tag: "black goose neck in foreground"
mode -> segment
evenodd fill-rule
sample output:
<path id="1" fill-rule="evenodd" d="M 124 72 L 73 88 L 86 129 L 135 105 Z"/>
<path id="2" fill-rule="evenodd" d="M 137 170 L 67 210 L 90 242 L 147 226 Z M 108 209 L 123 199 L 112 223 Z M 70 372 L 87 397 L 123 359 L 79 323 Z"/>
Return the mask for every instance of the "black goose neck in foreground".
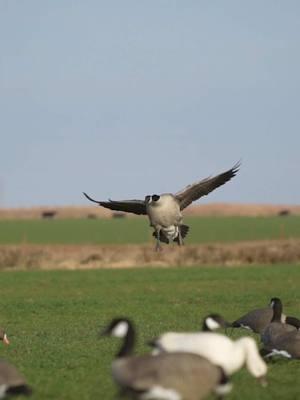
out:
<path id="1" fill-rule="evenodd" d="M 272 300 L 271 298 L 271 303 L 273 311 L 273 316 L 271 322 L 281 322 L 282 310 L 282 303 L 280 299 L 278 298 L 273 298 Z"/>
<path id="2" fill-rule="evenodd" d="M 136 335 L 134 326 L 132 322 L 130 320 L 126 319 L 127 320 L 122 320 L 128 324 L 128 329 L 126 334 L 123 339 L 123 342 L 117 354 L 116 353 L 116 358 L 118 358 L 128 356 L 133 353 L 133 351 L 135 343 L 135 339 Z"/>

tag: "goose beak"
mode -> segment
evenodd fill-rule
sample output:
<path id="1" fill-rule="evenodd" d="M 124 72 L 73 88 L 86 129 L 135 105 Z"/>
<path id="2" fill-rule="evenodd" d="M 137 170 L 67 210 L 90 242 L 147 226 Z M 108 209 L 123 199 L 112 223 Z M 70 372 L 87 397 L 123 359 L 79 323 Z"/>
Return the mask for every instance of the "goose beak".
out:
<path id="1" fill-rule="evenodd" d="M 9 345 L 10 343 L 10 342 L 6 334 L 4 334 L 3 340 L 4 344 Z"/>
<path id="2" fill-rule="evenodd" d="M 257 378 L 259 382 L 263 387 L 267 387 L 268 386 L 268 382 L 266 377 L 265 375 Z"/>

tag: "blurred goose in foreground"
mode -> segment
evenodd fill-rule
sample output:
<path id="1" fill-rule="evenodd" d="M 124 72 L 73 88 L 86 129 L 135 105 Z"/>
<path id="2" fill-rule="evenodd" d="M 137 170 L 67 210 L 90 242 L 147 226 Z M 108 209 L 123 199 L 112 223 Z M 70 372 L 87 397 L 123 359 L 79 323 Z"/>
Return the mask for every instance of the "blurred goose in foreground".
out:
<path id="1" fill-rule="evenodd" d="M 22 374 L 10 363 L 4 360 L 0 360 L 0 399 L 11 396 L 16 395 L 16 396 L 20 395 L 24 395 L 29 396 L 32 392 L 31 388 L 27 385 L 26 381 Z"/>
<path id="2" fill-rule="evenodd" d="M 257 345 L 253 338 L 249 337 L 244 337 L 234 341 L 225 335 L 213 332 L 185 333 L 169 332 L 162 335 L 148 343 L 154 348 L 154 354 L 159 354 L 163 352 L 188 352 L 199 355 L 206 358 L 214 364 L 220 366 L 228 377 L 246 365 L 249 373 L 260 380 L 263 385 L 266 383 L 265 376 L 267 372 L 267 365 L 261 357 L 258 351 Z"/>
<path id="3" fill-rule="evenodd" d="M 207 360 L 197 355 L 182 352 L 170 354 L 167 353 L 156 356 L 151 355 L 133 356 L 131 354 L 134 346 L 135 338 L 135 330 L 132 322 L 125 318 L 117 318 L 112 321 L 102 333 L 104 335 L 108 335 L 118 337 L 123 339 L 123 343 L 112 364 L 112 375 L 120 390 L 120 396 L 126 396 L 133 399 L 150 400 L 199 400 L 204 398 L 213 391 L 221 395 L 225 394 L 231 390 L 231 386 L 228 382 L 227 378 L 221 368 L 214 365 Z"/>
<path id="4" fill-rule="evenodd" d="M 9 345 L 10 343 L 6 333 L 4 329 L 0 327 L 0 340 L 3 341 L 4 344 Z"/>
<path id="5" fill-rule="evenodd" d="M 281 300 L 275 297 L 270 300 L 269 306 L 263 308 L 255 309 L 251 311 L 239 318 L 231 324 L 232 327 L 237 328 L 243 328 L 248 329 L 256 333 L 261 334 L 267 326 L 271 321 L 273 317 L 274 313 L 274 308 L 281 304 Z M 300 327 L 300 320 L 294 317 L 286 316 L 281 312 L 281 322 L 286 324 L 293 325 L 298 328 Z"/>
<path id="6" fill-rule="evenodd" d="M 156 250 L 161 250 L 160 242 L 168 243 L 171 241 L 177 242 L 179 246 L 183 244 L 183 238 L 188 234 L 189 226 L 182 224 L 182 215 L 181 211 L 191 204 L 191 203 L 208 194 L 234 177 L 239 169 L 241 163 L 237 163 L 234 167 L 216 176 L 207 178 L 189 185 L 175 194 L 170 193 L 147 195 L 144 200 L 99 201 L 93 199 L 85 193 L 83 193 L 89 200 L 109 209 L 137 214 L 149 215 L 150 224 L 154 229 L 153 235 L 156 239 Z"/>
<path id="7" fill-rule="evenodd" d="M 298 332 L 297 327 L 286 323 L 282 323 L 282 302 L 277 298 L 273 298 L 271 302 L 273 310 L 273 316 L 270 323 L 267 325 L 261 334 L 261 339 L 262 343 L 266 346 L 273 346 L 273 343 L 278 340 L 281 336 L 286 334 L 290 332 Z"/>

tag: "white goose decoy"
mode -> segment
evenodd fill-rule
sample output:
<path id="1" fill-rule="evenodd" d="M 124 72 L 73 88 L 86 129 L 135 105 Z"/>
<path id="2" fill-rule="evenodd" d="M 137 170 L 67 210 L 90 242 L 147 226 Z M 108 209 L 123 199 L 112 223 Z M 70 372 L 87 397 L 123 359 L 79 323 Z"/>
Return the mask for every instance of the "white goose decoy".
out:
<path id="1" fill-rule="evenodd" d="M 256 333 L 261 334 L 267 326 L 271 321 L 273 317 L 275 308 L 282 304 L 280 298 L 275 297 L 270 300 L 269 306 L 252 310 L 247 313 L 236 320 L 230 325 L 234 328 L 243 328 L 248 329 Z M 294 317 L 286 316 L 282 313 L 281 316 L 281 322 L 288 324 L 293 325 L 298 328 L 300 327 L 300 320 Z"/>
<path id="2" fill-rule="evenodd" d="M 134 399 L 148 400 L 199 400 L 204 398 L 212 391 L 223 395 L 231 390 L 231 386 L 228 382 L 228 380 L 221 368 L 214 365 L 204 358 L 197 355 L 182 352 L 178 353 L 175 352 L 171 354 L 167 353 L 156 356 L 150 354 L 139 356 L 135 356 L 131 355 L 133 349 L 135 338 L 135 331 L 132 322 L 126 318 L 116 318 L 108 325 L 102 333 L 104 335 L 116 336 L 123 339 L 123 343 L 115 359 L 112 364 L 112 376 L 120 389 L 120 395 L 127 396 Z"/>
<path id="3" fill-rule="evenodd" d="M 169 332 L 163 334 L 149 343 L 154 349 L 154 354 L 159 354 L 163 352 L 188 352 L 199 355 L 206 358 L 214 364 L 220 366 L 224 371 L 226 375 L 230 376 L 245 365 L 250 374 L 259 379 L 263 385 L 266 383 L 265 376 L 267 372 L 267 365 L 261 357 L 258 350 L 256 343 L 252 337 L 244 337 L 234 341 L 225 335 L 213 332 L 185 333 Z"/>
<path id="4" fill-rule="evenodd" d="M 160 242 L 168 243 L 174 241 L 181 245 L 183 244 L 183 239 L 188 233 L 189 227 L 181 222 L 183 219 L 181 211 L 193 202 L 206 195 L 227 182 L 235 176 L 239 169 L 240 163 L 237 163 L 235 166 L 227 171 L 216 176 L 207 178 L 189 185 L 185 188 L 175 194 L 167 193 L 158 195 L 156 194 L 146 196 L 144 200 L 99 201 L 93 199 L 85 193 L 83 193 L 89 200 L 109 209 L 131 213 L 148 215 L 151 225 L 154 229 L 153 235 L 156 239 L 156 250 L 161 250 Z"/>

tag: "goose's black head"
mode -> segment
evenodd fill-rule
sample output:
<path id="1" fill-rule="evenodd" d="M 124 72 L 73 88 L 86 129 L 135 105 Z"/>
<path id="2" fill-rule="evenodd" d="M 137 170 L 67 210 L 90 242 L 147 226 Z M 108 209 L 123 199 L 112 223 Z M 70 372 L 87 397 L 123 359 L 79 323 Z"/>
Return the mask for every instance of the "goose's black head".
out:
<path id="1" fill-rule="evenodd" d="M 117 337 L 123 339 L 123 343 L 118 353 L 117 352 L 117 357 L 122 357 L 128 355 L 132 352 L 134 346 L 135 338 L 135 331 L 134 326 L 132 321 L 127 318 L 114 318 L 104 329 L 100 334 L 103 336 L 112 336 Z"/>
<path id="2" fill-rule="evenodd" d="M 210 314 L 204 318 L 202 328 L 203 331 L 213 331 L 218 329 L 225 328 L 231 326 L 231 324 L 226 321 L 223 317 L 218 314 Z"/>
<path id="3" fill-rule="evenodd" d="M 152 200 L 153 202 L 157 202 L 160 198 L 160 196 L 156 194 L 152 195 Z"/>

